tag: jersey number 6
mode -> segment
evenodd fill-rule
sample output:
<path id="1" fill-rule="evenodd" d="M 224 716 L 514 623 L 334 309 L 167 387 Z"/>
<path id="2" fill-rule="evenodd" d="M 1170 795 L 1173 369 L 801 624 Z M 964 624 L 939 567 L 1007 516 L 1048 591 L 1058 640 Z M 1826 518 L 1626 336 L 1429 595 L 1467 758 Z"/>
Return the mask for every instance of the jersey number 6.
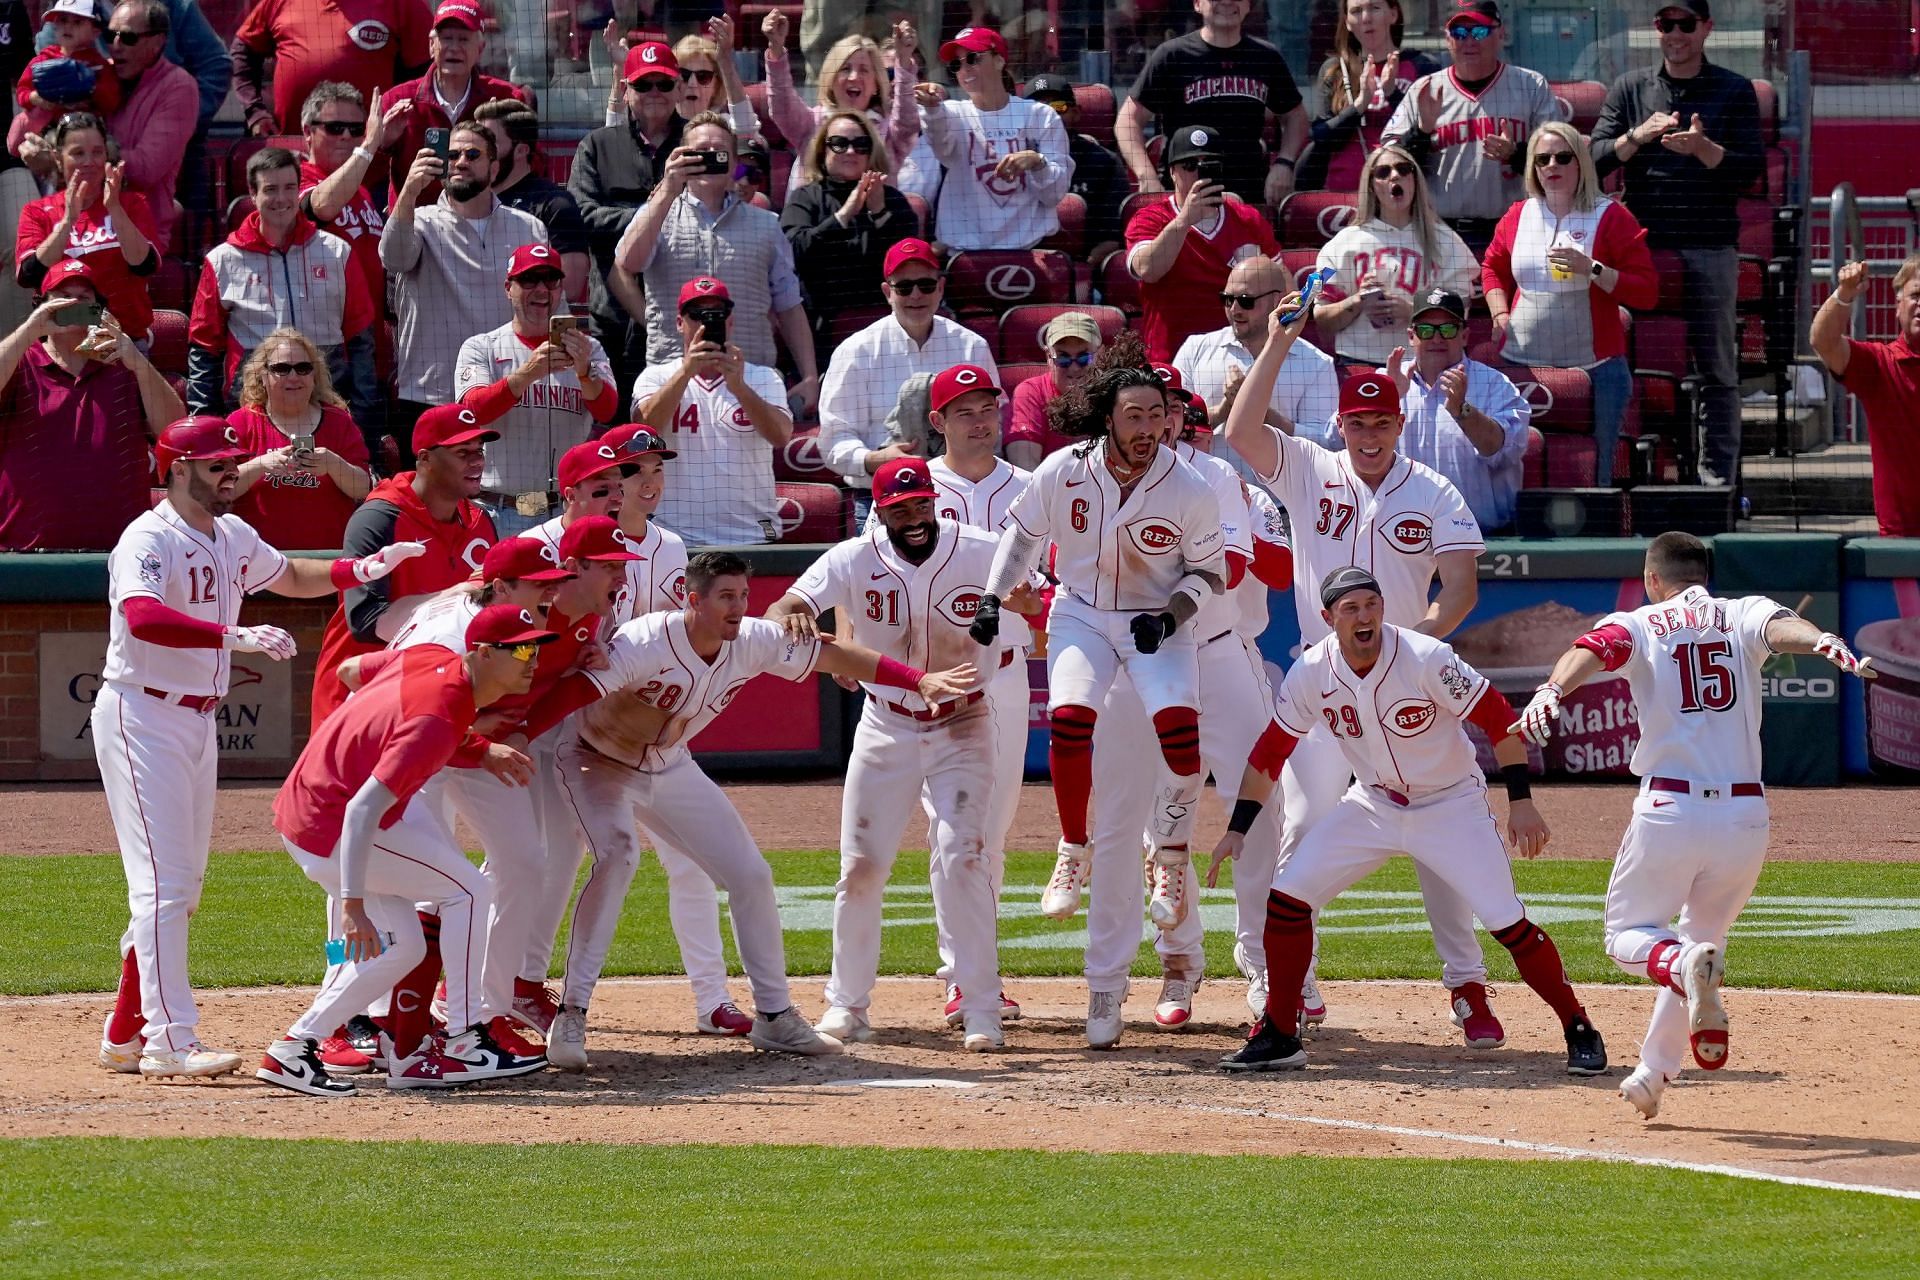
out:
<path id="1" fill-rule="evenodd" d="M 1088 527 L 1086 518 L 1089 505 L 1085 499 L 1075 498 L 1070 505 L 1069 520 L 1072 529 L 1076 532 L 1085 532 Z"/>

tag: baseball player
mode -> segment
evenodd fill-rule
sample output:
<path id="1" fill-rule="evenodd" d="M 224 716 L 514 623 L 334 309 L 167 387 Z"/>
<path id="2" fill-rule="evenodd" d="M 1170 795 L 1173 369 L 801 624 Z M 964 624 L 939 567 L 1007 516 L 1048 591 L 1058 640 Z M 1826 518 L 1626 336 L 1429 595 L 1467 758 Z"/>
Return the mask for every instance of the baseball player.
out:
<path id="1" fill-rule="evenodd" d="M 218 417 L 195 416 L 173 423 L 162 432 L 155 450 L 167 498 L 127 526 L 109 557 L 110 640 L 99 692 L 90 715 L 90 731 L 128 882 L 130 923 L 120 943 L 123 965 L 115 1007 L 104 1028 L 99 1061 L 111 1070 L 153 1077 L 218 1075 L 238 1068 L 238 1054 L 202 1048 L 195 1033 L 198 1015 L 187 974 L 187 923 L 199 902 L 209 851 L 218 766 L 214 715 L 229 686 L 231 653 L 248 653 L 283 662 L 296 656 L 294 640 L 279 627 L 236 625 L 244 596 L 265 590 L 289 597 L 313 597 L 379 580 L 426 549 L 418 543 L 397 542 L 369 556 L 327 561 L 287 559 L 231 511 L 236 496 L 238 460 L 247 456 L 234 428 Z"/>
<path id="2" fill-rule="evenodd" d="M 406 1055 L 385 1040 L 389 1088 L 439 1088 L 538 1070 L 543 1059 L 516 1055 L 494 1043 L 483 1021 L 481 998 L 473 983 L 485 944 L 479 936 L 491 895 L 485 876 L 472 867 L 434 806 L 415 794 L 449 764 L 468 765 L 451 773 L 477 772 L 479 739 L 469 737 L 479 710 L 530 687 L 539 650 L 559 638 L 516 605 L 495 604 L 478 611 L 460 632 L 458 651 L 429 643 L 356 661 L 363 686 L 310 740 L 274 801 L 275 824 L 293 861 L 340 904 L 345 955 L 310 1006 L 265 1053 L 256 1077 L 296 1092 L 328 1097 L 355 1093 L 353 1082 L 330 1076 L 318 1055 L 317 1039 L 390 987 L 428 954 L 415 904 L 432 904 L 446 954 L 462 961 L 447 965 L 449 1026 L 464 1029 Z M 506 751 L 514 766 L 525 769 L 525 757 Z"/>
<path id="3" fill-rule="evenodd" d="M 1548 839 L 1548 828 L 1531 801 L 1525 745 L 1508 731 L 1513 712 L 1503 696 L 1440 640 L 1386 622 L 1380 584 L 1368 570 L 1348 565 L 1326 575 L 1320 590 L 1324 620 L 1334 633 L 1305 650 L 1283 681 L 1274 718 L 1249 760 L 1228 830 L 1215 849 L 1215 865 L 1237 854 L 1296 743 L 1324 723 L 1357 777 L 1332 813 L 1313 827 L 1273 879 L 1263 945 L 1270 978 L 1268 1006 L 1240 1050 L 1221 1061 L 1228 1071 L 1297 1069 L 1304 1066 L 1298 996 L 1312 956 L 1312 913 L 1402 851 L 1450 882 L 1512 956 L 1522 978 L 1554 1011 L 1564 1028 L 1569 1075 L 1591 1076 L 1606 1070 L 1605 1045 L 1565 977 L 1560 955 L 1546 932 L 1527 918 L 1463 720 L 1472 720 L 1491 736 L 1510 804 L 1505 837 L 1522 857 L 1536 858 Z"/>
<path id="4" fill-rule="evenodd" d="M 953 702 L 934 702 L 869 684 L 846 775 L 841 824 L 841 874 L 835 893 L 832 972 L 824 994 L 829 1008 L 815 1030 L 844 1043 L 871 1040 L 870 1000 L 879 962 L 884 888 L 916 799 L 924 794 L 932 809 L 930 873 L 935 916 L 954 950 L 950 976 L 958 988 L 966 1051 L 983 1053 L 1003 1047 L 993 885 L 983 848 L 996 774 L 994 725 L 983 687 Z M 851 639 L 895 661 L 916 662 L 927 668 L 959 666 L 981 656 L 968 631 L 993 564 L 996 536 L 934 516 L 938 497 L 923 459 L 898 458 L 884 462 L 874 476 L 874 508 L 883 526 L 836 545 L 812 564 L 765 615 L 801 640 L 817 637 L 817 617 L 830 608 L 849 621 Z M 982 372 L 963 365 L 935 377 L 930 402 L 939 410 L 985 380 Z M 997 643 L 981 660 L 988 670 L 998 669 Z"/>
<path id="5" fill-rule="evenodd" d="M 1385 584 L 1389 622 L 1441 638 L 1459 626 L 1477 600 L 1477 557 L 1485 547 L 1477 524 L 1459 491 L 1440 474 L 1395 452 L 1403 424 L 1398 387 L 1388 376 L 1361 372 L 1342 379 L 1338 421 L 1346 449 L 1335 453 L 1272 428 L 1261 409 L 1306 319 L 1281 323 L 1299 302 L 1291 295 L 1269 316 L 1269 339 L 1247 374 L 1223 431 L 1228 443 L 1254 470 L 1289 514 L 1296 565 L 1295 596 L 1303 649 L 1329 634 L 1315 591 L 1328 574 L 1342 565 L 1363 567 Z M 1444 878 L 1416 864 L 1453 1017 L 1473 1047 L 1498 1047 L 1505 1036 L 1487 1001 L 1487 975 L 1470 908 Z M 1352 774 L 1332 734 L 1316 727 L 1287 763 L 1280 860 L 1283 864 L 1314 824 L 1333 809 Z M 1301 998 L 1308 1026 L 1325 1021 L 1325 1008 L 1311 964 Z M 1248 942 L 1237 957 L 1257 990 L 1264 972 L 1255 948 Z"/>
<path id="6" fill-rule="evenodd" d="M 1775 653 L 1814 654 L 1863 679 L 1877 675 L 1841 640 L 1767 597 L 1716 598 L 1708 589 L 1708 548 L 1692 535 L 1669 531 L 1648 544 L 1643 577 L 1649 604 L 1608 616 L 1564 653 L 1512 728 L 1542 746 L 1558 724 L 1563 696 L 1606 670 L 1628 680 L 1641 734 L 1630 765 L 1642 784 L 1610 878 L 1604 914 L 1606 951 L 1625 972 L 1650 979 L 1659 989 L 1638 1065 L 1620 1086 L 1621 1096 L 1649 1120 L 1658 1113 L 1663 1093 L 1682 1068 L 1686 1044 L 1699 1068 L 1716 1071 L 1727 1063 L 1729 1020 L 1721 994 L 1727 933 L 1757 884 L 1768 843 L 1769 813 L 1761 778 L 1762 665 Z"/>
<path id="7" fill-rule="evenodd" d="M 752 677 L 769 672 L 797 682 L 818 671 L 917 693 L 930 704 L 967 694 L 976 679 L 971 666 L 928 674 L 854 644 L 791 637 L 778 623 L 745 617 L 751 576 L 749 564 L 729 552 L 702 552 L 690 560 L 684 610 L 647 614 L 619 627 L 608 649 L 608 668 L 569 675 L 528 714 L 525 733 L 534 739 L 575 710 L 594 704 L 562 739 L 558 754 L 562 786 L 581 825 L 596 866 L 575 907 L 561 1011 L 555 1018 L 548 1048 L 577 1041 L 584 1054 L 587 1007 L 613 937 L 639 855 L 634 821 L 694 860 L 727 893 L 736 944 L 754 993 L 757 1015 L 748 1039 L 761 1050 L 813 1055 L 839 1052 L 840 1042 L 819 1034 L 792 1005 L 785 973 L 784 946 L 771 871 L 727 796 L 696 764 L 686 747 Z"/>
<path id="8" fill-rule="evenodd" d="M 1092 738 L 1100 705 L 1123 667 L 1153 722 L 1166 772 L 1158 785 L 1150 831 L 1154 880 L 1148 911 L 1156 926 L 1170 930 L 1184 918 L 1192 809 L 1202 784 L 1198 720 L 1198 683 L 1192 617 L 1204 599 L 1223 590 L 1225 571 L 1219 505 L 1206 479 L 1161 446 L 1166 410 L 1160 379 L 1142 368 L 1117 368 L 1097 374 L 1078 392 L 1065 418 L 1088 443 L 1049 455 L 1010 509 L 990 581 L 972 630 L 983 646 L 997 638 L 1003 598 L 1025 578 L 1046 539 L 1056 546 L 1054 571 L 1061 584 L 1049 617 L 1050 770 L 1063 833 L 1056 868 L 1042 903 L 1077 894 L 1091 868 L 1088 813 L 1092 784 Z"/>

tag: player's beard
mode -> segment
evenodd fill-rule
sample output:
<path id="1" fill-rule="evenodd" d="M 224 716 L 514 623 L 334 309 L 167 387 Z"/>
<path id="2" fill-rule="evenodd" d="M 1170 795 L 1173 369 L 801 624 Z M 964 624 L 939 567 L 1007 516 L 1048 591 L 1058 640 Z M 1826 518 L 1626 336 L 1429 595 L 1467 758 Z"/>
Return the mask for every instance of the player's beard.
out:
<path id="1" fill-rule="evenodd" d="M 916 565 L 922 563 L 931 555 L 937 544 L 937 522 L 927 521 L 897 530 L 888 528 L 888 538 L 898 553 L 909 562 Z M 907 534 L 916 531 L 924 531 L 926 535 L 924 542 L 916 546 L 904 540 Z"/>
<path id="2" fill-rule="evenodd" d="M 234 507 L 233 488 L 229 487 L 223 498 L 219 484 L 210 483 L 197 474 L 189 477 L 188 497 L 216 517 L 230 513 Z"/>

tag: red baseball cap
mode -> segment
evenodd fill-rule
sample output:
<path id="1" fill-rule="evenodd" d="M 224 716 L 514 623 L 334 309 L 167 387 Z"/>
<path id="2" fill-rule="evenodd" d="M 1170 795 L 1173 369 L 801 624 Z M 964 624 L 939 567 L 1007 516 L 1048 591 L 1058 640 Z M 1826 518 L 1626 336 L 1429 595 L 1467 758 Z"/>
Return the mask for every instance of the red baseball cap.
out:
<path id="1" fill-rule="evenodd" d="M 636 459 L 643 456 L 656 455 L 665 460 L 677 458 L 677 452 L 667 446 L 663 439 L 649 427 L 639 424 L 623 424 L 610 429 L 601 436 L 599 443 L 611 446 L 621 455 L 623 461 Z"/>
<path id="2" fill-rule="evenodd" d="M 678 295 L 678 309 L 683 311 L 691 303 L 703 301 L 717 301 L 732 302 L 730 292 L 722 281 L 710 276 L 699 276 L 685 282 Z"/>
<path id="3" fill-rule="evenodd" d="M 551 545 L 539 539 L 527 537 L 511 537 L 497 542 L 489 549 L 482 566 L 482 578 L 485 582 L 500 579 L 514 581 L 557 582 L 578 576 L 560 566 L 559 556 Z"/>
<path id="4" fill-rule="evenodd" d="M 927 460 L 914 457 L 901 457 L 884 462 L 874 474 L 872 489 L 874 505 L 882 508 L 912 499 L 937 497 Z"/>
<path id="5" fill-rule="evenodd" d="M 530 611 L 510 604 L 496 604 L 480 610 L 468 625 L 464 637 L 469 648 L 485 645 L 494 646 L 508 646 L 522 644 L 544 644 L 558 638 L 557 633 L 541 628 Z"/>
<path id="6" fill-rule="evenodd" d="M 194 415 L 170 424 L 159 436 L 155 450 L 158 473 L 163 483 L 174 459 L 211 460 L 249 456 L 249 451 L 240 444 L 238 432 L 226 419 L 211 415 Z"/>
<path id="7" fill-rule="evenodd" d="M 563 559 L 603 562 L 637 561 L 644 558 L 632 552 L 629 543 L 613 518 L 605 516 L 592 516 L 575 521 L 567 527 L 560 540 L 559 553 Z"/>
<path id="8" fill-rule="evenodd" d="M 1339 387 L 1338 412 L 1342 414 L 1368 412 L 1383 412 L 1397 415 L 1402 412 L 1400 395 L 1393 381 L 1384 372 L 1362 370 L 1350 373 L 1343 379 Z"/>
<path id="9" fill-rule="evenodd" d="M 908 237 L 897 242 L 889 249 L 883 261 L 883 276 L 890 277 L 907 262 L 921 261 L 939 271 L 944 266 L 930 243 L 923 239 L 915 237 Z"/>
<path id="10" fill-rule="evenodd" d="M 505 278 L 510 281 L 535 271 L 543 271 L 561 275 L 565 274 L 559 256 L 548 244 L 532 243 L 519 246 L 513 250 Z"/>
<path id="11" fill-rule="evenodd" d="M 629 83 L 649 74 L 677 77 L 679 72 L 677 60 L 670 46 L 658 41 L 647 41 L 636 46 L 627 52 L 622 71 L 622 82 Z"/>
<path id="12" fill-rule="evenodd" d="M 471 0 L 444 0 L 435 9 L 432 26 L 435 30 L 449 21 L 477 32 L 483 29 L 482 13 Z"/>
<path id="13" fill-rule="evenodd" d="M 586 442 L 569 448 L 561 455 L 557 467 L 557 481 L 561 490 L 572 488 L 605 471 L 617 468 L 625 461 L 617 447 L 603 440 Z"/>
<path id="14" fill-rule="evenodd" d="M 1498 5 L 1494 0 L 1470 0 L 1448 16 L 1445 23 L 1449 26 L 1462 20 L 1476 21 L 1495 27 L 1502 25 Z"/>
<path id="15" fill-rule="evenodd" d="M 1008 57 L 1009 46 L 999 32 L 985 27 L 967 27 L 960 30 L 954 38 L 942 44 L 938 52 L 941 62 L 954 62 L 959 60 L 964 51 L 993 52 L 1004 58 Z"/>
<path id="16" fill-rule="evenodd" d="M 929 409 L 935 411 L 942 411 L 949 403 L 963 395 L 978 391 L 992 392 L 997 398 L 1001 393 L 985 369 L 970 364 L 952 366 L 936 375 L 931 384 L 929 394 Z"/>
<path id="17" fill-rule="evenodd" d="M 433 406 L 422 414 L 412 430 L 412 448 L 416 454 L 423 449 L 451 446 L 477 440 L 485 442 L 500 439 L 500 433 L 479 423 L 472 411 L 457 404 Z"/>
<path id="18" fill-rule="evenodd" d="M 83 281 L 93 288 L 98 297 L 101 292 L 99 283 L 94 273 L 84 261 L 74 258 L 66 258 L 50 268 L 38 289 L 38 295 L 44 298 L 61 285 L 76 279 Z"/>
<path id="19" fill-rule="evenodd" d="M 1156 361 L 1150 364 L 1151 371 L 1170 391 L 1185 393 L 1184 383 L 1177 369 L 1170 364 Z"/>

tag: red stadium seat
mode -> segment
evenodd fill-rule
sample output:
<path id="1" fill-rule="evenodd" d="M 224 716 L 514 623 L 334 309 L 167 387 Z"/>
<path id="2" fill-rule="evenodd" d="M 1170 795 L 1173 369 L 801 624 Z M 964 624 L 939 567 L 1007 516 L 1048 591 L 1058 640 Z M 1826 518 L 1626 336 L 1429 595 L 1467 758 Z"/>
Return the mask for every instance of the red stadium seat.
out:
<path id="1" fill-rule="evenodd" d="M 229 235 L 238 230 L 249 214 L 255 211 L 255 203 L 251 196 L 243 194 L 235 197 L 229 204 L 226 213 L 224 234 Z"/>
<path id="2" fill-rule="evenodd" d="M 1022 383 L 1032 378 L 1049 376 L 1050 370 L 1046 363 L 1030 362 L 1017 362 L 999 364 L 999 388 L 1010 398 L 1015 389 Z"/>
<path id="3" fill-rule="evenodd" d="M 1547 466 L 1545 437 L 1535 428 L 1529 427 L 1528 445 L 1523 458 L 1522 488 L 1535 489 L 1547 486 Z"/>
<path id="4" fill-rule="evenodd" d="M 1128 195 L 1122 203 L 1118 220 L 1123 232 L 1134 216 L 1142 209 L 1155 202 L 1165 201 L 1168 197 L 1166 192 L 1149 192 L 1135 191 Z"/>
<path id="5" fill-rule="evenodd" d="M 947 267 L 946 303 L 964 320 L 969 313 L 986 313 L 996 318 L 1006 307 L 1032 302 L 1071 302 L 1074 280 L 1072 259 L 1058 251 L 1037 249 L 1025 251 L 966 251 L 956 254 Z"/>
<path id="6" fill-rule="evenodd" d="M 1126 267 L 1126 249 L 1112 251 L 1103 259 L 1096 273 L 1095 286 L 1103 304 L 1118 308 L 1131 319 L 1139 317 L 1142 313 L 1139 282 Z"/>
<path id="7" fill-rule="evenodd" d="M 1040 248 L 1060 251 L 1077 260 L 1084 252 L 1088 210 L 1085 198 L 1070 192 L 1059 201 L 1056 212 L 1060 229 L 1041 240 Z"/>
<path id="8" fill-rule="evenodd" d="M 148 283 L 149 298 L 156 308 L 168 308 L 183 312 L 189 310 L 197 283 L 196 269 L 177 257 L 164 257 Z"/>
<path id="9" fill-rule="evenodd" d="M 1357 211 L 1353 194 L 1321 191 L 1291 193 L 1280 203 L 1277 214 L 1277 236 L 1284 247 L 1318 249 L 1352 221 Z"/>
<path id="10" fill-rule="evenodd" d="M 970 312 L 957 317 L 959 323 L 979 336 L 985 341 L 990 352 L 998 350 L 1000 342 L 1000 321 L 997 315 L 984 312 Z"/>
<path id="11" fill-rule="evenodd" d="M 1071 304 L 1028 304 L 1007 309 L 1000 317 L 997 359 L 1016 362 L 1044 360 L 1045 353 L 1040 341 L 1040 333 L 1053 318 L 1064 313 L 1078 311 L 1091 316 L 1099 326 L 1103 342 L 1111 341 L 1128 326 L 1125 311 L 1110 305 Z"/>
<path id="12" fill-rule="evenodd" d="M 787 445 L 775 455 L 773 469 L 776 480 L 809 483 L 835 482 L 837 478 L 829 468 L 818 445 L 819 426 L 816 422 L 803 426 L 797 426 Z"/>
<path id="13" fill-rule="evenodd" d="M 1532 410 L 1531 424 L 1546 433 L 1591 435 L 1593 431 L 1593 394 L 1588 374 L 1582 370 L 1495 363 L 1493 367 L 1510 379 L 1522 393 Z"/>
<path id="14" fill-rule="evenodd" d="M 1771 146 L 1779 141 L 1779 122 L 1778 102 L 1775 87 L 1769 80 L 1756 79 L 1752 81 L 1755 90 L 1763 144 Z"/>
<path id="15" fill-rule="evenodd" d="M 567 184 L 578 147 L 578 141 L 543 139 L 536 148 L 537 166 L 547 180 L 562 186 Z"/>
<path id="16" fill-rule="evenodd" d="M 876 320 L 890 314 L 889 309 L 881 304 L 870 307 L 853 308 L 834 313 L 827 322 L 826 331 L 829 346 L 835 347 Z"/>
<path id="17" fill-rule="evenodd" d="M 1318 249 L 1310 248 L 1282 249 L 1280 262 L 1291 278 L 1293 288 L 1300 288 L 1307 273 L 1314 269 L 1318 256 Z"/>
<path id="18" fill-rule="evenodd" d="M 1113 89 L 1104 83 L 1075 84 L 1074 95 L 1079 112 L 1078 131 L 1092 137 L 1103 146 L 1112 149 L 1116 147 L 1114 128 L 1117 110 Z"/>
<path id="19" fill-rule="evenodd" d="M 183 375 L 187 372 L 189 319 L 188 315 L 180 311 L 169 309 L 156 309 L 151 330 L 152 343 L 148 358 L 161 373 Z"/>
<path id="20" fill-rule="evenodd" d="M 1602 112 L 1608 87 L 1600 81 L 1583 81 L 1554 82 L 1550 87 L 1555 97 L 1567 110 L 1569 123 L 1582 135 L 1590 135 Z"/>
<path id="21" fill-rule="evenodd" d="M 777 481 L 776 486 L 782 535 L 779 541 L 785 543 L 828 543 L 842 541 L 853 532 L 853 502 L 850 492 L 828 484 Z"/>

